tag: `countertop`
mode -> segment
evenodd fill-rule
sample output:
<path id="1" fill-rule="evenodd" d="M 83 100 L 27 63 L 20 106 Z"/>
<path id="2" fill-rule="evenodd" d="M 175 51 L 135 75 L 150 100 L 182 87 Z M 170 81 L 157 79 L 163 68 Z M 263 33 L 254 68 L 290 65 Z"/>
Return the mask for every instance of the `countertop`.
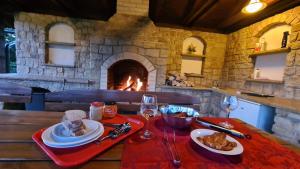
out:
<path id="1" fill-rule="evenodd" d="M 239 90 L 235 89 L 222 89 L 212 88 L 211 90 L 215 92 L 236 96 L 243 99 L 259 103 L 270 106 L 274 107 L 279 108 L 285 109 L 296 113 L 300 113 L 300 100 L 291 99 L 276 97 L 266 97 L 250 96 L 246 94 L 238 94 L 237 91 Z"/>
<path id="2" fill-rule="evenodd" d="M 236 96 L 239 98 L 251 101 L 270 106 L 283 109 L 294 112 L 295 113 L 300 114 L 300 100 L 292 99 L 277 97 L 266 97 L 252 96 L 245 94 L 240 94 L 236 93 L 240 90 L 237 89 L 227 88 L 208 88 L 202 87 L 204 88 L 198 87 L 194 87 L 196 88 L 190 87 L 183 87 L 161 86 L 163 88 L 170 88 L 186 90 L 190 90 L 207 91 L 211 91 L 215 92 L 229 95 Z"/>

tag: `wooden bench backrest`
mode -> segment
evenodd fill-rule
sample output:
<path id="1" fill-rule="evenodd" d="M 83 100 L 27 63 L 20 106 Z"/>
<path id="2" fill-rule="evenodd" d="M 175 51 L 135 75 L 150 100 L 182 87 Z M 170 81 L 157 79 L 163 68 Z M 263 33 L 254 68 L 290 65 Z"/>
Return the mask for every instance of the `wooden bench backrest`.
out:
<path id="1" fill-rule="evenodd" d="M 27 103 L 31 102 L 31 97 L 32 89 L 29 87 L 22 86 L 17 84 L 5 82 L 0 82 L 0 100 L 1 102 L 16 103 Z"/>
<path id="2" fill-rule="evenodd" d="M 45 96 L 46 105 L 45 103 L 45 110 L 52 111 L 63 111 L 71 109 L 77 109 L 88 110 L 90 103 L 94 101 L 105 102 L 113 101 L 118 103 L 119 110 L 130 111 L 135 111 L 139 109 L 139 104 L 141 100 L 143 94 L 152 94 L 157 96 L 158 102 L 160 104 L 166 104 L 164 103 L 172 104 L 191 105 L 200 104 L 200 99 L 195 97 L 178 93 L 164 92 L 141 92 L 129 91 L 107 90 L 93 89 L 91 90 L 70 90 L 57 92 L 47 93 Z"/>

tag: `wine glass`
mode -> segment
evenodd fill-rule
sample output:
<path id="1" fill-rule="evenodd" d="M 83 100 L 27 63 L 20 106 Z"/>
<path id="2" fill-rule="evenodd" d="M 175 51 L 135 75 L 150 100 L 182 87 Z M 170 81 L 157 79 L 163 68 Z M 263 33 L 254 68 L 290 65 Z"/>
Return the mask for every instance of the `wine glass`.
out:
<path id="1" fill-rule="evenodd" d="M 229 118 L 230 114 L 231 111 L 235 110 L 238 106 L 238 100 L 236 96 L 231 96 L 225 95 L 221 97 L 221 109 L 226 113 L 226 117 Z M 232 125 L 227 121 L 223 122 L 222 122 L 219 124 L 227 128 L 233 128 L 233 125 Z"/>
<path id="2" fill-rule="evenodd" d="M 146 120 L 146 124 L 145 129 L 141 136 L 139 136 L 143 139 L 151 139 L 153 138 L 153 134 L 152 133 L 149 129 L 149 120 L 157 115 L 158 113 L 157 97 L 155 95 L 145 94 L 142 97 L 142 99 L 140 107 L 140 115 L 142 115 Z"/>

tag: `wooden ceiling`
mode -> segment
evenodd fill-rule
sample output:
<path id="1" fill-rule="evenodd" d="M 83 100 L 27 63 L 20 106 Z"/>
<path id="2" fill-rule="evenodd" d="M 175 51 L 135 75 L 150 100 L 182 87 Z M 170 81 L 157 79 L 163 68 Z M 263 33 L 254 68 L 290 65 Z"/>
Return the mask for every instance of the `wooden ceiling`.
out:
<path id="1" fill-rule="evenodd" d="M 0 0 L 0 15 L 5 16 L 11 15 L 16 12 L 23 11 L 37 13 L 49 14 L 53 15 L 62 16 L 67 16 L 77 18 L 91 19 L 102 20 L 108 20 L 111 16 L 115 14 L 116 10 L 116 0 Z"/>
<path id="2" fill-rule="evenodd" d="M 164 26 L 184 27 L 192 29 L 196 29 L 224 33 L 229 33 L 237 30 L 241 28 L 249 25 L 286 10 L 294 7 L 300 5 L 300 0 L 264 0 L 268 5 L 265 9 L 260 12 L 253 14 L 245 14 L 241 12 L 242 8 L 248 4 L 250 0 L 150 0 L 150 9 L 149 16 L 157 25 Z"/>
<path id="3" fill-rule="evenodd" d="M 229 33 L 276 14 L 300 5 L 300 0 L 264 0 L 269 6 L 260 12 L 251 15 L 242 13 L 241 10 L 250 0 L 149 0 L 149 16 L 157 26 L 180 27 L 187 29 L 205 30 L 206 31 L 224 33 Z M 116 0 L 0 0 L 0 17 L 6 17 L 13 16 L 14 12 L 22 11 L 72 17 L 79 18 L 102 20 L 108 20 L 116 11 Z"/>

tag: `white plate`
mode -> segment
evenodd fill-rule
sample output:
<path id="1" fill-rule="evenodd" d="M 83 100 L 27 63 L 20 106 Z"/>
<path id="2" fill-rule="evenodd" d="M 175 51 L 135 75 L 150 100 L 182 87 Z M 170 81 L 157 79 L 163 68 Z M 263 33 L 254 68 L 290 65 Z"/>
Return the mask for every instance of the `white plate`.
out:
<path id="1" fill-rule="evenodd" d="M 54 140 L 58 142 L 70 142 L 83 139 L 91 134 L 92 134 L 100 127 L 100 123 L 92 120 L 88 120 L 84 119 L 83 122 L 86 127 L 86 131 L 84 135 L 78 136 L 66 136 L 65 129 L 62 123 L 57 123 L 59 124 L 54 125 L 54 128 L 51 133 Z"/>
<path id="2" fill-rule="evenodd" d="M 243 146 L 235 139 L 227 135 L 226 138 L 229 141 L 234 142 L 238 145 L 236 147 L 229 151 L 227 151 L 217 150 L 209 147 L 200 142 L 197 138 L 198 137 L 202 137 L 208 135 L 210 135 L 216 132 L 218 132 L 217 131 L 206 129 L 196 129 L 192 131 L 190 135 L 193 141 L 199 145 L 200 146 L 212 152 L 219 153 L 217 154 L 232 155 L 238 155 L 242 153 L 243 151 Z"/>
<path id="3" fill-rule="evenodd" d="M 46 143 L 47 146 L 55 148 L 69 148 L 81 146 L 92 142 L 96 140 L 102 136 L 100 135 L 86 142 L 80 143 L 81 144 L 76 144 L 65 146 L 51 145 L 47 145 Z"/>
<path id="4" fill-rule="evenodd" d="M 51 134 L 54 129 L 54 127 L 57 125 L 54 125 L 45 130 L 42 134 L 42 139 L 44 143 L 48 146 L 58 148 L 67 148 L 74 147 L 86 144 L 91 142 L 95 140 L 100 137 L 103 133 L 104 132 L 104 128 L 102 124 L 98 122 L 94 121 L 97 123 L 99 123 L 99 127 L 96 131 L 89 135 L 79 140 L 72 141 L 68 142 L 60 142 L 53 139 L 52 134 Z"/>

